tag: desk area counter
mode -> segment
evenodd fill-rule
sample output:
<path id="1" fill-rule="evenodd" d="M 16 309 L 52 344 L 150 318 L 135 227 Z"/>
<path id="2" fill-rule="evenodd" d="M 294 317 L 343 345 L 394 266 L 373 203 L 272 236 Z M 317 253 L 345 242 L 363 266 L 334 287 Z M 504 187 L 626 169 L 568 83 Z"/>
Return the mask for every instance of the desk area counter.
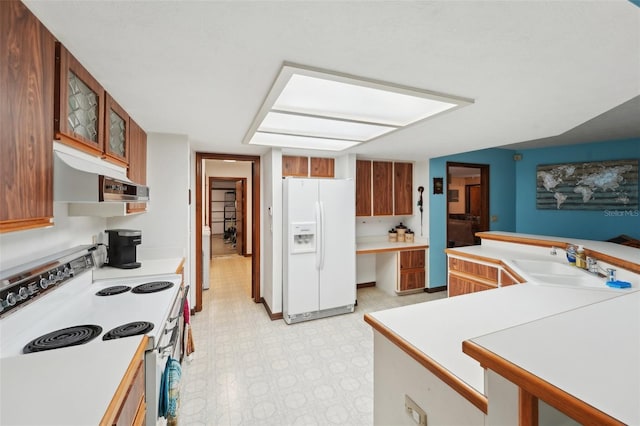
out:
<path id="1" fill-rule="evenodd" d="M 361 237 L 356 240 L 356 255 L 367 254 L 375 254 L 379 253 L 403 251 L 409 250 L 426 249 L 429 247 L 427 239 L 421 239 L 417 238 L 412 242 L 390 242 L 386 236 L 382 237 L 374 237 Z"/>

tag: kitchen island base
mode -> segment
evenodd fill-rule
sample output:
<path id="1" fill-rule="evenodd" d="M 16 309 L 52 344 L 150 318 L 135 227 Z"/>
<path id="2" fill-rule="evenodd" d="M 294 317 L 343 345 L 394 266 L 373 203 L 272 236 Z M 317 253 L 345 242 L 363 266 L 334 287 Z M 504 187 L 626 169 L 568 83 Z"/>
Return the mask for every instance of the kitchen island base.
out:
<path id="1" fill-rule="evenodd" d="M 471 425 L 475 426 L 484 424 L 485 414 L 468 400 L 441 380 L 380 333 L 374 329 L 374 425 L 384 425 L 413 426 L 417 423 L 405 408 L 405 395 L 412 399 L 426 413 L 427 425 Z"/>

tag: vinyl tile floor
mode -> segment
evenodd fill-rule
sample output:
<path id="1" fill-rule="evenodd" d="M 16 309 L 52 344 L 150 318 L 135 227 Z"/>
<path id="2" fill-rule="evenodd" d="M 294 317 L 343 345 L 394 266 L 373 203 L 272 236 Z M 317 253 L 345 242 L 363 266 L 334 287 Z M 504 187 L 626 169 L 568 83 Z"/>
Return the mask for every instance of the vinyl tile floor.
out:
<path id="1" fill-rule="evenodd" d="M 211 286 L 203 294 L 203 310 L 192 317 L 191 322 L 196 351 L 183 364 L 180 399 L 179 424 L 187 425 L 373 425 L 373 336 L 371 327 L 362 320 L 364 313 L 446 297 L 446 292 L 424 293 L 402 296 L 389 296 L 375 287 L 359 289 L 357 295 L 358 304 L 354 313 L 289 325 L 282 320 L 270 320 L 263 305 L 254 303 L 250 297 L 250 258 L 234 256 L 212 258 L 210 274 Z"/>

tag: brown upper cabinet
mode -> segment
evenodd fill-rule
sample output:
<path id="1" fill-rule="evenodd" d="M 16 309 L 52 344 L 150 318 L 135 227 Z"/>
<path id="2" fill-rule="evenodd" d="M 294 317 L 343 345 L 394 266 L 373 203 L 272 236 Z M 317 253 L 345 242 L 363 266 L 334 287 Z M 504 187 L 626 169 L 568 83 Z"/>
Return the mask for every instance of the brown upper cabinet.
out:
<path id="1" fill-rule="evenodd" d="M 412 163 L 406 163 L 394 162 L 394 215 L 413 215 L 413 197 L 412 184 L 413 182 Z"/>
<path id="2" fill-rule="evenodd" d="M 129 139 L 130 143 L 128 176 L 132 181 L 145 186 L 147 182 L 146 175 L 147 151 L 147 136 L 143 129 L 133 120 L 129 118 Z M 127 213 L 138 213 L 146 211 L 147 203 L 127 203 Z"/>
<path id="3" fill-rule="evenodd" d="M 0 233 L 49 226 L 53 219 L 53 131 L 52 127 L 54 98 L 55 38 L 20 1 L 0 1 L 0 56 L 2 63 L 0 70 L 0 169 L 2 173 L 0 184 Z"/>
<path id="4" fill-rule="evenodd" d="M 105 93 L 105 114 L 104 149 L 105 159 L 120 165 L 125 166 L 129 163 L 130 139 L 130 126 L 129 117 L 125 110 L 111 97 L 109 93 Z M 141 183 L 139 181 L 134 182 Z"/>
<path id="5" fill-rule="evenodd" d="M 332 158 L 321 158 L 301 156 L 282 156 L 282 173 L 283 177 L 289 176 L 298 177 L 318 177 L 333 178 L 335 175 L 334 168 L 335 160 Z"/>
<path id="6" fill-rule="evenodd" d="M 335 166 L 335 160 L 332 158 L 320 158 L 310 157 L 310 177 L 318 177 L 333 178 L 335 174 L 334 170 Z"/>
<path id="7" fill-rule="evenodd" d="M 411 163 L 383 161 L 356 160 L 356 216 L 376 216 L 409 215 L 413 214 L 413 192 L 412 188 L 413 176 Z"/>
<path id="8" fill-rule="evenodd" d="M 373 188 L 373 216 L 389 215 L 393 215 L 393 162 L 372 161 Z"/>
<path id="9" fill-rule="evenodd" d="M 356 160 L 356 216 L 372 216 L 372 198 L 371 196 L 372 184 L 371 167 L 372 169 L 371 161 L 363 160 Z"/>
<path id="10" fill-rule="evenodd" d="M 282 175 L 285 176 L 308 177 L 308 158 L 300 156 L 282 156 Z"/>
<path id="11" fill-rule="evenodd" d="M 93 155 L 102 156 L 104 151 L 104 123 L 105 91 L 99 83 L 61 43 L 57 42 L 55 47 L 56 55 L 56 84 L 55 88 L 54 123 L 55 138 L 66 144 Z"/>

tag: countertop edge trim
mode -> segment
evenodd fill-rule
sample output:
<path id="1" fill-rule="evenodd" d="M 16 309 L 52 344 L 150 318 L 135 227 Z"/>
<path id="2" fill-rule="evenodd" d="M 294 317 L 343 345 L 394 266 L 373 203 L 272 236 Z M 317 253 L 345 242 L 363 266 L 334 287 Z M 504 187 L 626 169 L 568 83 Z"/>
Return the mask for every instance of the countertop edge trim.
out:
<path id="1" fill-rule="evenodd" d="M 114 420 L 119 413 L 121 406 L 127 395 L 133 379 L 139 368 L 141 363 L 144 363 L 144 353 L 145 353 L 148 341 L 148 337 L 145 335 L 138 346 L 134 355 L 132 356 L 131 361 L 111 400 L 108 405 L 104 415 L 99 425 L 112 425 Z M 145 368 L 143 364 L 141 368 Z"/>
<path id="2" fill-rule="evenodd" d="M 356 255 L 363 254 L 372 254 L 390 252 L 395 252 L 408 251 L 426 249 L 430 247 L 427 245 L 417 245 L 408 247 L 408 246 L 401 247 L 374 249 L 368 249 L 356 250 Z"/>
<path id="3" fill-rule="evenodd" d="M 185 259 L 186 258 L 182 257 L 180 262 L 175 271 L 176 274 L 178 274 L 182 273 L 183 269 L 184 269 Z"/>
<path id="4" fill-rule="evenodd" d="M 514 364 L 476 343 L 466 339 L 462 344 L 463 352 L 479 362 L 483 368 L 490 369 L 516 385 L 520 388 L 549 404 L 578 422 L 585 425 L 625 425 L 616 419 L 555 386 L 535 375 Z"/>
<path id="5" fill-rule="evenodd" d="M 458 393 L 484 413 L 487 414 L 487 408 L 488 404 L 486 396 L 482 394 L 456 376 L 422 352 L 409 343 L 369 314 L 364 314 L 364 320 L 373 328 L 428 370 Z"/>
<path id="6" fill-rule="evenodd" d="M 473 254 L 457 251 L 454 249 L 450 249 L 448 248 L 444 250 L 446 254 L 459 257 L 466 258 L 483 261 L 487 263 L 495 264 L 497 266 L 503 266 L 503 262 L 498 259 Z"/>

